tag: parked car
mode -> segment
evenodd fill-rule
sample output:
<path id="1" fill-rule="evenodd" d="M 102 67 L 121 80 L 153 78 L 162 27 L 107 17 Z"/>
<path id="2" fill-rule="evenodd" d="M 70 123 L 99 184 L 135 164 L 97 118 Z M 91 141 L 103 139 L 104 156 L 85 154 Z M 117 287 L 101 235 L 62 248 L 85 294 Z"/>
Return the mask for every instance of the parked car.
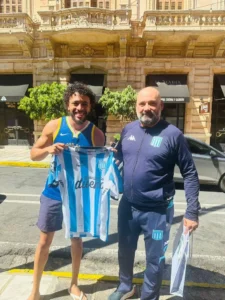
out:
<path id="1" fill-rule="evenodd" d="M 198 172 L 199 178 L 201 184 L 214 185 L 218 185 L 221 191 L 225 193 L 225 153 L 220 151 L 209 145 L 199 140 L 192 138 L 186 135 L 185 137 L 187 141 L 195 163 L 196 168 Z M 178 167 L 176 165 L 174 173 L 174 178 L 175 182 L 180 182 L 184 180 L 181 175 Z"/>
<path id="2" fill-rule="evenodd" d="M 195 163 L 196 168 L 198 172 L 200 184 L 213 185 L 218 185 L 221 191 L 225 193 L 225 153 L 220 151 L 209 145 L 199 140 L 190 137 L 185 135 L 187 141 Z M 174 182 L 183 182 L 182 176 L 178 167 L 176 165 L 174 172 Z M 121 162 L 119 168 L 122 173 L 123 166 Z"/>

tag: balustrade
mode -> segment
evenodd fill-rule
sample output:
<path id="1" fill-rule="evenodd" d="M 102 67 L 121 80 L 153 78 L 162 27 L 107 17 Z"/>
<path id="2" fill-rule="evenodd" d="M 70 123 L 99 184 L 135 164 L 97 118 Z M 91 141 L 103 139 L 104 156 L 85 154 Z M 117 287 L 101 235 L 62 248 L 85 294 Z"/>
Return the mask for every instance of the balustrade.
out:
<path id="1" fill-rule="evenodd" d="M 148 30 L 149 27 L 166 26 L 172 26 L 167 28 L 171 31 L 171 27 L 186 27 L 187 29 L 195 27 L 207 28 L 208 27 L 219 27 L 225 25 L 225 11 L 214 11 L 210 12 L 206 11 L 196 11 L 192 10 L 188 11 L 175 11 L 177 12 L 171 11 L 145 11 L 143 18 L 145 25 L 145 30 Z"/>
<path id="2" fill-rule="evenodd" d="M 84 9 L 82 8 L 70 8 L 72 9 L 61 10 L 63 11 L 49 12 L 46 11 L 42 12 L 38 12 L 41 18 L 41 28 L 49 30 L 49 27 L 55 27 L 56 30 L 71 28 L 76 27 L 80 27 L 82 28 L 87 27 L 91 28 L 92 27 L 96 28 L 100 27 L 103 28 L 115 28 L 115 27 L 124 29 L 125 27 L 129 28 L 130 24 L 131 12 L 130 10 L 115 10 L 115 11 L 103 9 L 89 8 Z"/>

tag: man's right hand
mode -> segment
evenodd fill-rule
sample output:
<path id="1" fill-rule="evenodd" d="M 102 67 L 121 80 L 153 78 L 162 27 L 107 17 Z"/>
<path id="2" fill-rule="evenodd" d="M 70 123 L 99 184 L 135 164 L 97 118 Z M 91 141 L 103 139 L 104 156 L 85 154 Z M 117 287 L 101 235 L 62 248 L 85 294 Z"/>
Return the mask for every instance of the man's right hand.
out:
<path id="1" fill-rule="evenodd" d="M 57 155 L 61 153 L 66 147 L 66 145 L 62 143 L 56 143 L 48 147 L 47 148 L 48 153 L 53 155 Z"/>

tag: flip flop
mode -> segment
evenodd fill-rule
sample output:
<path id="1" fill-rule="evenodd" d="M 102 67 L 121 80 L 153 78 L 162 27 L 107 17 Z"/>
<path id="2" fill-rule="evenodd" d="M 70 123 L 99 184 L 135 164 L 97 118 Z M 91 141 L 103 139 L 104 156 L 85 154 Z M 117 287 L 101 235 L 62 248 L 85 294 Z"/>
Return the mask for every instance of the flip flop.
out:
<path id="1" fill-rule="evenodd" d="M 69 293 L 73 300 L 83 300 L 84 296 L 87 300 L 87 296 L 81 291 L 81 292 L 80 296 L 75 295 L 72 293 L 71 293 L 70 289 L 68 289 L 68 293 Z"/>

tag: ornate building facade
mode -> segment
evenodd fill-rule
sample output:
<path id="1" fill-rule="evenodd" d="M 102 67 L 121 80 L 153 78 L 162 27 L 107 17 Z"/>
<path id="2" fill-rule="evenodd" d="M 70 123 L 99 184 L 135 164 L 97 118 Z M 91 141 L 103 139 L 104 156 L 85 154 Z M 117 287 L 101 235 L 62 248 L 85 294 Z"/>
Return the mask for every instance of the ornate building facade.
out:
<path id="1" fill-rule="evenodd" d="M 75 80 L 81 80 L 94 87 L 99 91 L 99 87 L 108 87 L 115 90 L 124 88 L 129 85 L 138 90 L 147 85 L 153 85 L 161 90 L 165 106 L 163 117 L 177 126 L 186 134 L 215 145 L 223 146 L 225 142 L 225 77 L 225 5 L 225 1 L 179 0 L 174 1 L 154 0 L 142 1 L 122 0 L 118 1 L 94 0 L 85 1 L 75 0 L 66 1 L 54 0 L 0 0 L 0 131 L 4 133 L 0 138 L 2 144 L 28 140 L 27 136 L 32 132 L 32 122 L 17 110 L 17 103 L 28 87 L 35 86 L 45 82 L 59 81 L 66 84 Z M 109 119 L 106 130 L 107 142 L 120 130 L 118 121 Z M 103 126 L 101 116 L 99 116 L 99 127 Z"/>

